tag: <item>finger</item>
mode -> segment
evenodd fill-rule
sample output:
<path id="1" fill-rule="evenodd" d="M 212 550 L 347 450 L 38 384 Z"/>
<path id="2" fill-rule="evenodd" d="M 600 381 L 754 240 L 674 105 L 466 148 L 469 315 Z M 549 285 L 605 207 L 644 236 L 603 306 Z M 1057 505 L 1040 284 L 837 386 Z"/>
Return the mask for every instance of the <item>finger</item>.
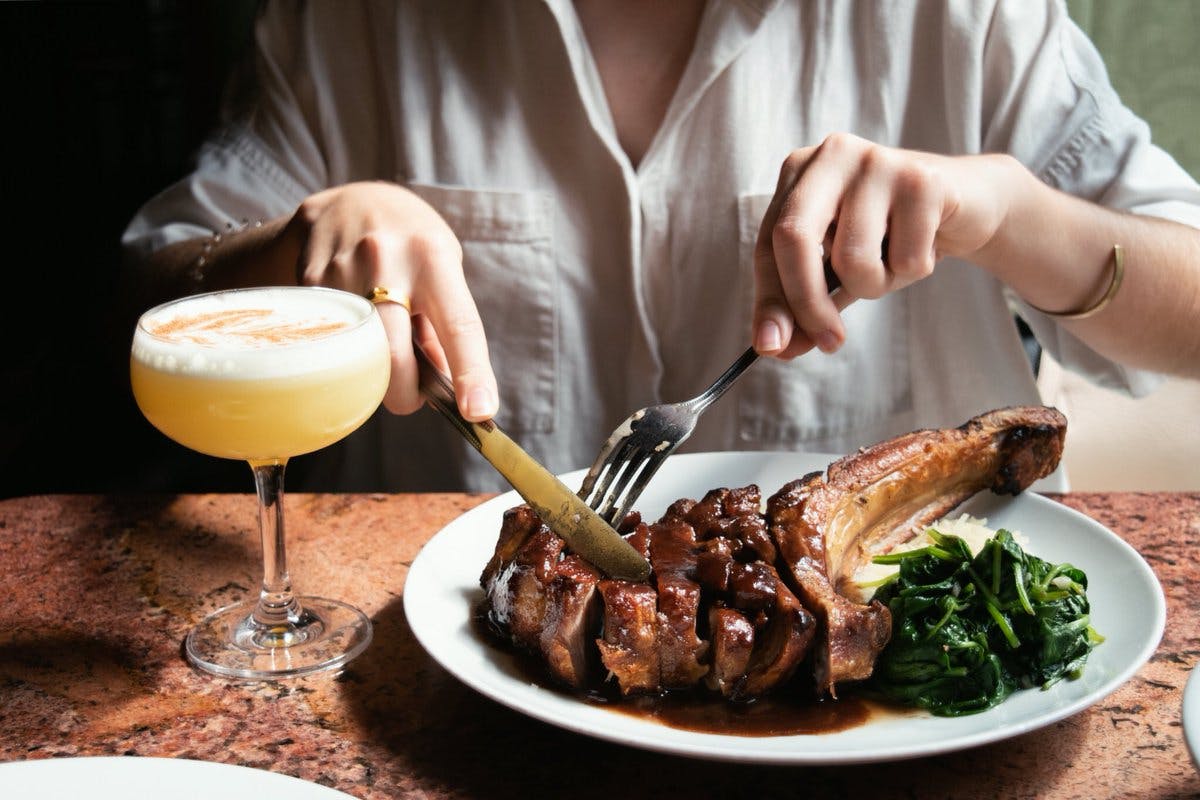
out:
<path id="1" fill-rule="evenodd" d="M 834 152 L 831 157 L 825 157 L 826 145 L 822 144 L 821 152 L 809 164 L 781 205 L 779 216 L 772 232 L 772 248 L 779 277 L 788 306 L 799 329 L 823 351 L 834 352 L 844 339 L 844 328 L 836 305 L 830 298 L 824 273 L 822 244 L 827 230 L 835 220 L 848 178 L 846 162 L 840 153 Z"/>
<path id="2" fill-rule="evenodd" d="M 335 245 L 334 240 L 330 233 L 317 226 L 308 230 L 301 246 L 296 266 L 296 281 L 298 285 L 326 285 L 323 280 L 333 258 Z"/>
<path id="3" fill-rule="evenodd" d="M 413 351 L 413 343 L 422 350 L 438 371 L 448 375 L 449 371 L 445 355 L 430 321 L 426 316 L 407 314 L 411 334 L 409 349 L 399 348 L 393 353 L 393 383 L 389 387 L 389 392 L 384 401 L 385 407 L 396 413 L 411 413 L 419 409 L 426 400 L 420 389 L 420 367 Z M 397 375 L 397 365 L 401 365 L 402 375 Z"/>
<path id="4" fill-rule="evenodd" d="M 753 344 L 757 352 L 764 355 L 773 355 L 782 352 L 793 340 L 795 327 L 779 275 L 772 242 L 772 235 L 783 201 L 790 193 L 815 149 L 806 148 L 791 152 L 781 166 L 775 192 L 760 224 L 754 251 L 754 264 L 755 290 L 752 329 Z"/>
<path id="5" fill-rule="evenodd" d="M 797 331 L 788 346 L 783 350 L 775 354 L 777 358 L 788 360 L 795 358 L 813 349 L 816 345 L 810 338 L 801 331 Z M 839 312 L 850 306 L 858 299 L 853 295 L 843 288 L 832 295 L 831 300 Z"/>
<path id="6" fill-rule="evenodd" d="M 412 319 L 414 340 L 438 370 L 444 374 L 448 375 L 450 370 L 445 352 L 437 338 L 437 335 L 428 317 L 424 315 L 415 315 Z"/>
<path id="7" fill-rule="evenodd" d="M 495 416 L 499 406 L 497 385 L 490 363 L 484 329 L 461 267 L 461 253 L 455 240 L 447 233 L 413 237 L 410 243 L 410 256 L 419 276 L 413 298 L 413 312 L 428 316 L 445 357 L 461 413 L 470 421 L 483 421 Z"/>
<path id="8" fill-rule="evenodd" d="M 859 173 L 848 190 L 840 208 L 836 230 L 831 247 L 831 260 L 844 288 L 852 295 L 862 298 L 879 298 L 891 289 L 891 275 L 883 259 L 882 243 L 887 233 L 892 195 L 888 176 L 878 169 Z"/>
<path id="9" fill-rule="evenodd" d="M 407 276 L 398 275 L 395 266 L 402 263 L 399 238 L 388 233 L 373 232 L 360 235 L 350 247 L 335 248 L 324 269 L 318 268 L 315 254 L 308 275 L 319 276 L 321 284 L 357 293 L 364 293 L 375 287 L 385 287 L 393 299 L 376 304 L 388 340 L 391 362 L 391 376 L 383 400 L 384 407 L 394 414 L 409 414 L 419 409 L 424 404 L 419 392 L 416 362 L 412 351 L 411 282 Z M 321 237 L 314 236 L 313 254 L 326 250 Z"/>
<path id="10" fill-rule="evenodd" d="M 391 356 L 391 377 L 382 404 L 391 412 L 397 414 L 411 414 L 424 404 L 418 388 L 417 366 L 412 349 L 413 326 L 409 311 L 400 303 L 387 302 L 378 304 L 377 308 L 387 334 Z M 399 288 L 392 288 L 393 292 L 399 292 Z"/>
<path id="11" fill-rule="evenodd" d="M 894 288 L 902 287 L 929 276 L 933 271 L 936 260 L 936 237 L 941 222 L 942 204 L 940 194 L 931 177 L 920 167 L 910 167 L 898 176 L 894 187 L 895 197 L 893 201 L 887 248 L 888 268 L 893 276 Z"/>

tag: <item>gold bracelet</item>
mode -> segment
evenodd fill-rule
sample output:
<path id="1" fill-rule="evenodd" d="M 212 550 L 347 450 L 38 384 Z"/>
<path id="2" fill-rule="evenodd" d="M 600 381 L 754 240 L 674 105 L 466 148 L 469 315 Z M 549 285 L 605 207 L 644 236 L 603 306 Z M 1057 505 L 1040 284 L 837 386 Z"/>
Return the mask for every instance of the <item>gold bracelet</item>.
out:
<path id="1" fill-rule="evenodd" d="M 1093 304 L 1078 310 L 1059 312 L 1048 311 L 1030 303 L 1031 307 L 1040 312 L 1056 319 L 1069 320 L 1078 320 L 1090 317 L 1098 313 L 1110 304 L 1122 284 L 1124 273 L 1124 257 L 1122 247 L 1117 243 L 1113 248 L 1111 280 L 1108 287 L 1104 294 Z"/>

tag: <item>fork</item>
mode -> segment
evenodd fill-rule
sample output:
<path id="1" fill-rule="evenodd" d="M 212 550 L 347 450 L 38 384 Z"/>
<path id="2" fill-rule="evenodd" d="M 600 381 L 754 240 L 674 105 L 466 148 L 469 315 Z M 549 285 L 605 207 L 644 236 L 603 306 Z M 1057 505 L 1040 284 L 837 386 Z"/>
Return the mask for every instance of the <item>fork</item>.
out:
<path id="1" fill-rule="evenodd" d="M 662 464 L 693 432 L 701 414 L 727 390 L 760 356 L 750 347 L 705 391 L 693 398 L 680 402 L 656 405 L 636 411 L 617 427 L 607 440 L 586 476 L 578 495 L 607 522 L 614 527 L 620 522 Z"/>
<path id="2" fill-rule="evenodd" d="M 667 458 L 692 434 L 701 414 L 728 390 L 739 377 L 758 360 L 758 355 L 751 346 L 705 391 L 689 400 L 652 406 L 635 411 L 617 427 L 606 441 L 584 479 L 578 494 L 598 515 L 615 528 L 621 521 Z M 827 288 L 832 295 L 840 286 L 840 280 L 832 268 L 828 255 L 830 247 L 821 246 Z M 886 254 L 886 236 L 883 247 Z"/>

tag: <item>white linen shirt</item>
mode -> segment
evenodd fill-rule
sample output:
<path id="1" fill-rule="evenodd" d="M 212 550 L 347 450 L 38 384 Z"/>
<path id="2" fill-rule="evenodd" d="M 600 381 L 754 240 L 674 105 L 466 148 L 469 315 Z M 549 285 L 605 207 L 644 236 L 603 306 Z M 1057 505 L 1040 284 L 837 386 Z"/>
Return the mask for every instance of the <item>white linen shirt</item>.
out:
<path id="1" fill-rule="evenodd" d="M 485 325 L 502 400 L 497 422 L 554 472 L 589 466 L 608 433 L 636 407 L 695 395 L 751 342 L 753 242 L 786 153 L 842 130 L 891 146 L 954 154 L 1009 152 L 1050 185 L 1106 205 L 1200 225 L 1200 187 L 1150 139 L 1148 128 L 1119 102 L 1094 49 L 1057 2 L 920 0 L 883 3 L 830 0 L 709 0 L 690 60 L 660 128 L 636 169 L 619 145 L 599 76 L 569 0 L 271 3 L 258 21 L 257 103 L 202 149 L 195 172 L 150 201 L 130 224 L 124 243 L 142 252 L 249 220 L 290 215 L 305 196 L 327 187 L 371 178 L 407 185 L 440 212 L 463 243 L 465 273 Z M 799 450 L 838 454 L 915 428 L 954 426 L 989 408 L 1041 401 L 1011 314 L 1017 309 L 1056 359 L 1106 385 L 1139 393 L 1157 378 L 1110 363 L 1010 294 L 989 274 L 967 263 L 943 260 L 930 278 L 878 301 L 859 301 L 846 311 L 847 343 L 833 356 L 814 352 L 791 362 L 761 360 L 703 419 L 685 450 Z M 504 481 L 430 409 L 404 418 L 381 412 L 345 442 L 290 467 L 303 489 L 368 490 L 505 489 Z"/>

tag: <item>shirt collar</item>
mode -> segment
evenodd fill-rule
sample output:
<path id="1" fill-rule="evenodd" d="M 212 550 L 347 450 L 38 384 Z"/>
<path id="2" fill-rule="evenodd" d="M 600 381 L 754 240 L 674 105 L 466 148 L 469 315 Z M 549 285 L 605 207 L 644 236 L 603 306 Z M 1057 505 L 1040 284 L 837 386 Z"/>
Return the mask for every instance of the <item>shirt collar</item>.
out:
<path id="1" fill-rule="evenodd" d="M 769 15 L 784 0 L 707 0 L 693 52 L 661 125 L 656 141 L 668 135 L 672 128 L 688 115 L 705 91 L 719 75 L 745 48 Z M 627 162 L 616 136 L 615 127 L 601 81 L 573 4 L 572 0 L 542 0 L 554 16 L 570 60 L 576 83 L 592 124 L 617 159 Z M 654 158 L 656 144 L 652 143 L 643 165 Z"/>

